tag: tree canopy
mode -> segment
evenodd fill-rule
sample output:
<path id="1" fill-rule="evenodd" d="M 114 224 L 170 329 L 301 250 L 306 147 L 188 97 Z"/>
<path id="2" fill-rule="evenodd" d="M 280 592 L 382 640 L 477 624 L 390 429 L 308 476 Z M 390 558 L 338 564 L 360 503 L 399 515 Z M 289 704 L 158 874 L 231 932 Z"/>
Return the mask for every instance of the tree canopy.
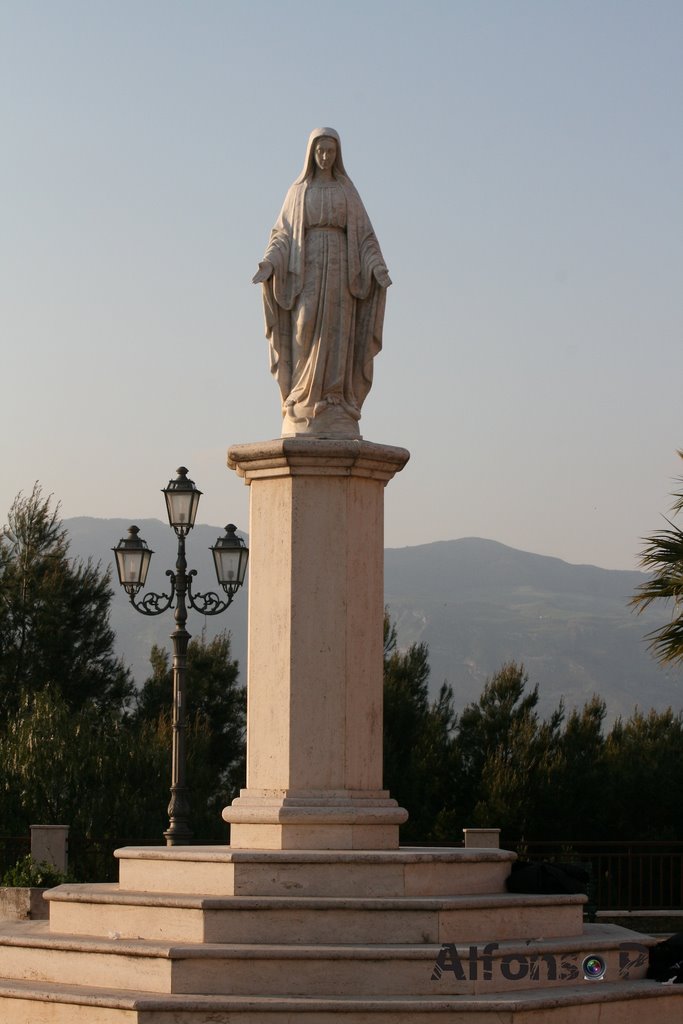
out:
<path id="1" fill-rule="evenodd" d="M 539 714 L 539 685 L 530 686 L 524 666 L 510 661 L 485 682 L 480 698 L 455 713 L 453 690 L 444 684 L 436 700 L 430 701 L 428 690 L 428 650 L 425 644 L 413 644 L 405 652 L 398 649 L 395 627 L 387 620 L 385 628 L 385 785 L 411 816 L 401 830 L 402 842 L 460 842 L 464 827 L 501 827 L 504 844 L 525 841 L 683 839 L 683 812 L 677 799 L 683 779 L 683 713 L 635 710 L 627 720 L 617 719 L 609 732 L 603 731 L 607 708 L 603 699 L 593 694 L 582 707 L 567 712 L 561 703 L 546 719 Z"/>
<path id="2" fill-rule="evenodd" d="M 58 692 L 72 709 L 88 704 L 119 710 L 127 704 L 134 690 L 128 671 L 114 652 L 115 636 L 109 624 L 109 608 L 112 595 L 108 571 L 89 559 L 85 562 L 70 557 L 67 533 L 59 518 L 59 506 L 53 506 L 51 497 L 44 497 L 37 482 L 29 496 L 18 495 L 8 513 L 8 522 L 0 533 L 0 710 L 16 712 L 24 692 L 36 693 L 47 686 Z"/>
<path id="3" fill-rule="evenodd" d="M 384 627 L 384 783 L 398 803 L 409 810 L 410 818 L 402 829 L 403 839 L 440 839 L 447 828 L 444 819 L 448 812 L 455 768 L 453 757 L 452 731 L 454 718 L 452 689 L 444 684 L 436 701 L 430 702 L 428 690 L 429 669 L 427 645 L 414 643 L 404 652 L 398 651 L 396 629 L 386 615 Z"/>

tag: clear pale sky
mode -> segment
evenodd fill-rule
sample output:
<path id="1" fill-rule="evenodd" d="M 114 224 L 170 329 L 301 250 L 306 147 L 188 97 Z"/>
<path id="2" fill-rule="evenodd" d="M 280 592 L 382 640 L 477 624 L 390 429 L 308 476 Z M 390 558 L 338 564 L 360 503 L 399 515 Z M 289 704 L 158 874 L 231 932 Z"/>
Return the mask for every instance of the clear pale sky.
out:
<path id="1" fill-rule="evenodd" d="M 683 4 L 678 0 L 421 0 L 247 2 L 208 0 L 0 0 L 0 336 L 2 363 L 0 514 L 37 479 L 61 501 L 63 516 L 164 517 L 161 489 L 182 463 L 203 491 L 199 520 L 248 527 L 248 489 L 224 467 L 227 446 L 279 436 L 279 390 L 270 376 L 259 288 L 250 283 L 287 188 L 300 171 L 310 129 L 329 124 L 341 133 L 345 163 L 368 208 L 394 282 L 388 296 L 384 343 L 360 426 L 365 438 L 411 449 L 412 460 L 386 493 L 386 544 L 402 546 L 467 536 L 483 536 L 520 548 L 611 568 L 634 568 L 643 535 L 663 526 L 683 444 Z"/>

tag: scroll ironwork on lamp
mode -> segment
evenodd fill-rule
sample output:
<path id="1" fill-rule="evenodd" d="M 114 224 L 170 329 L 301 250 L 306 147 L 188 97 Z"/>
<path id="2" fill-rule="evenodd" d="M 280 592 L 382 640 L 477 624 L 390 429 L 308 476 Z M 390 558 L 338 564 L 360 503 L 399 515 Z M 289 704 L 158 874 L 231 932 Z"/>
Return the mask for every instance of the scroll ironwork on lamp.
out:
<path id="1" fill-rule="evenodd" d="M 175 628 L 171 636 L 173 644 L 173 739 L 171 797 L 168 809 L 169 827 L 164 834 L 168 846 L 189 844 L 192 833 L 189 827 L 189 802 L 186 776 L 185 699 L 187 649 L 191 636 L 185 628 L 188 606 L 205 615 L 215 615 L 225 611 L 244 582 L 249 553 L 244 541 L 236 535 L 236 528 L 232 523 L 225 527 L 226 531 L 211 548 L 218 582 L 226 595 L 225 599 L 217 592 L 194 593 L 192 587 L 197 570 L 188 571 L 185 553 L 185 537 L 194 526 L 201 492 L 189 478 L 186 467 L 179 467 L 176 477 L 162 491 L 165 497 L 169 523 L 179 540 L 175 570 L 166 570 L 170 583 L 170 594 L 147 593 L 139 601 L 137 595 L 144 588 L 153 552 L 139 535 L 139 528 L 133 525 L 113 550 L 120 582 L 129 596 L 132 605 L 139 613 L 151 616 L 162 614 L 175 604 Z"/>

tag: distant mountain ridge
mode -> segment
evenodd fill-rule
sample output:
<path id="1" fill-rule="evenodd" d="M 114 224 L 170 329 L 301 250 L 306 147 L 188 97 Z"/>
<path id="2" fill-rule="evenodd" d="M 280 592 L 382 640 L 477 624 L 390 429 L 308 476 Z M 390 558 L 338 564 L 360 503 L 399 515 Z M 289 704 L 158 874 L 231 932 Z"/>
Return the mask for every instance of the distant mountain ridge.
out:
<path id="1" fill-rule="evenodd" d="M 434 688 L 446 678 L 455 690 L 458 705 L 477 699 L 485 680 L 509 659 L 524 663 L 532 684 L 539 683 L 542 709 L 547 713 L 563 699 L 568 707 L 581 706 L 595 691 L 606 699 L 610 718 L 631 714 L 635 707 L 683 707 L 683 671 L 661 668 L 648 651 L 643 636 L 666 620 L 662 610 L 651 610 L 637 616 L 628 605 L 629 599 L 646 577 L 642 572 L 623 570 L 606 570 L 590 565 L 574 565 L 552 557 L 520 551 L 491 540 L 466 538 L 386 551 L 385 600 L 397 624 L 402 644 L 420 641 L 428 643 Z"/>
<path id="2" fill-rule="evenodd" d="M 466 538 L 385 550 L 385 602 L 396 623 L 401 647 L 420 641 L 428 644 L 432 690 L 435 694 L 445 679 L 453 686 L 458 709 L 478 698 L 485 681 L 508 659 L 524 663 L 532 685 L 539 683 L 542 713 L 547 714 L 563 698 L 567 707 L 581 706 L 595 691 L 607 701 L 609 718 L 631 714 L 634 707 L 683 708 L 683 670 L 661 668 L 647 650 L 643 635 L 666 620 L 663 610 L 652 610 L 637 616 L 627 602 L 646 574 L 627 570 L 606 570 L 590 565 L 574 565 L 557 558 L 521 551 L 490 540 Z M 147 676 L 151 643 L 166 645 L 174 623 L 170 612 L 152 619 L 135 613 L 117 582 L 112 568 L 115 594 L 110 621 L 117 634 L 118 649 L 140 684 Z M 130 520 L 81 518 L 64 520 L 71 538 L 72 554 L 113 564 L 111 549 L 127 531 Z M 197 636 L 205 625 L 208 637 L 225 628 L 232 633 L 234 653 L 241 665 L 241 679 L 246 680 L 247 588 L 225 614 L 204 620 L 191 611 L 187 629 Z M 167 590 L 166 569 L 175 565 L 176 543 L 172 531 L 160 520 L 137 520 L 141 535 L 155 552 L 147 589 Z M 220 527 L 197 525 L 187 540 L 188 565 L 199 570 L 196 586 L 201 591 L 217 589 L 209 547 L 224 530 Z"/>

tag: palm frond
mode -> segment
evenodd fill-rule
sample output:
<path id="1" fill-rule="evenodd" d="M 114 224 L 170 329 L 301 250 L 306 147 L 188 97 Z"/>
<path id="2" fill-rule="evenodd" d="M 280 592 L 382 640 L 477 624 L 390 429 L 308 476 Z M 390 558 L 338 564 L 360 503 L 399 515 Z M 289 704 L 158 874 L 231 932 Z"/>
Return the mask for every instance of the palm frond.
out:
<path id="1" fill-rule="evenodd" d="M 646 538 L 640 561 L 644 569 L 653 571 L 651 577 L 638 587 L 629 603 L 640 613 L 654 602 L 673 603 L 671 621 L 647 634 L 645 639 L 649 642 L 649 648 L 660 663 L 683 663 L 683 530 L 669 519 L 664 517 L 670 529 L 665 529 Z M 683 489 L 674 492 L 673 513 L 683 512 Z M 683 450 L 679 450 L 678 455 L 683 459 Z M 683 476 L 679 482 L 683 484 Z"/>
<path id="2" fill-rule="evenodd" d="M 667 601 L 672 600 L 677 603 L 683 600 L 683 530 L 667 520 L 672 529 L 660 532 L 647 539 L 647 543 L 641 555 L 641 566 L 654 571 L 653 576 L 638 587 L 636 593 L 630 600 L 630 604 L 642 611 L 654 601 L 662 600 Z"/>
<path id="3" fill-rule="evenodd" d="M 648 646 L 658 660 L 662 663 L 683 663 L 683 613 L 664 626 L 647 634 L 645 639 L 649 641 Z"/>

